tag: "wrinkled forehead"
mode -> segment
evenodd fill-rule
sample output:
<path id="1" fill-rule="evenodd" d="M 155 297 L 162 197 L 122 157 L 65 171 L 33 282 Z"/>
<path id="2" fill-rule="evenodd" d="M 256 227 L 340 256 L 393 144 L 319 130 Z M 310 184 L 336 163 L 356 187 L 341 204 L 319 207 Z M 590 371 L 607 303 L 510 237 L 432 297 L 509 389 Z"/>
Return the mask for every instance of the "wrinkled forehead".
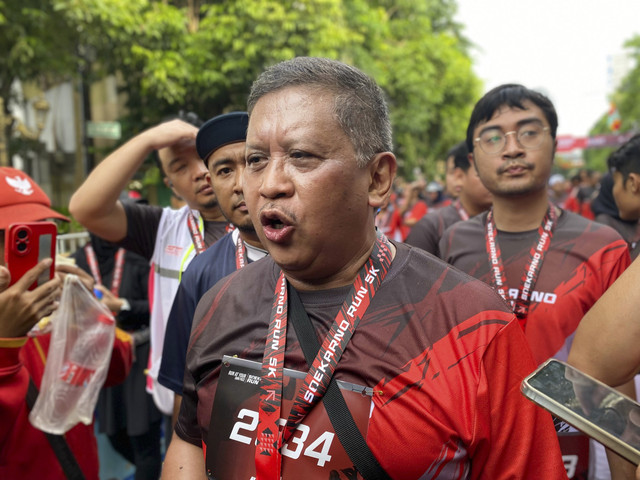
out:
<path id="1" fill-rule="evenodd" d="M 275 136 L 282 138 L 298 134 L 306 136 L 328 131 L 342 130 L 335 114 L 335 95 L 327 89 L 310 86 L 288 86 L 266 94 L 257 101 L 251 113 L 247 134 L 247 147 L 254 145 L 258 141 L 264 141 Z"/>
<path id="2" fill-rule="evenodd" d="M 324 110 L 333 112 L 336 101 L 336 94 L 332 91 L 325 87 L 313 85 L 292 85 L 283 87 L 265 94 L 257 100 L 250 114 L 249 124 L 251 125 L 251 121 L 269 114 L 287 113 L 293 111 L 299 111 L 298 109 Z M 269 107 L 264 109 L 266 103 Z"/>

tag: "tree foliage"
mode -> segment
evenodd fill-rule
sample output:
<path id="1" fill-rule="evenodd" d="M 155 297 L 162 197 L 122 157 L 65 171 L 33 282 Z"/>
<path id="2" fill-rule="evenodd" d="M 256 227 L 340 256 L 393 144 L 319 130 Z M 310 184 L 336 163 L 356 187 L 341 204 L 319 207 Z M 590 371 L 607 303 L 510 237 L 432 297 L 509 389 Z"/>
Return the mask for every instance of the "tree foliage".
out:
<path id="1" fill-rule="evenodd" d="M 617 107 L 621 120 L 621 127 L 619 133 L 636 132 L 640 131 L 640 35 L 636 35 L 624 44 L 633 61 L 634 66 L 611 96 L 611 100 Z M 603 171 L 607 170 L 607 158 L 616 149 L 613 147 L 585 150 L 585 163 L 591 169 Z M 596 123 L 589 133 L 590 135 L 611 134 L 608 122 L 608 115 L 606 112 Z"/>
<path id="2" fill-rule="evenodd" d="M 630 71 L 612 97 L 618 108 L 622 121 L 622 125 L 623 131 L 637 130 L 640 129 L 640 35 L 637 35 L 625 43 L 625 46 L 628 50 L 636 66 Z"/>
<path id="3" fill-rule="evenodd" d="M 456 7 L 454 0 L 238 0 L 203 1 L 137 0 L 52 0 L 48 2 L 0 0 L 2 26 L 11 26 L 12 31 L 0 34 L 0 44 L 9 55 L 0 60 L 3 72 L 0 83 L 3 89 L 13 78 L 32 79 L 44 76 L 72 76 L 83 70 L 90 81 L 117 71 L 128 100 L 128 117 L 123 125 L 129 136 L 180 109 L 193 110 L 204 119 L 228 110 L 244 109 L 250 84 L 264 68 L 279 61 L 301 55 L 324 56 L 354 64 L 375 78 L 388 95 L 395 132 L 395 147 L 406 175 L 417 167 L 428 173 L 432 172 L 435 159 L 441 158 L 449 147 L 463 138 L 470 109 L 479 92 L 479 82 L 473 73 L 466 42 L 453 18 Z"/>

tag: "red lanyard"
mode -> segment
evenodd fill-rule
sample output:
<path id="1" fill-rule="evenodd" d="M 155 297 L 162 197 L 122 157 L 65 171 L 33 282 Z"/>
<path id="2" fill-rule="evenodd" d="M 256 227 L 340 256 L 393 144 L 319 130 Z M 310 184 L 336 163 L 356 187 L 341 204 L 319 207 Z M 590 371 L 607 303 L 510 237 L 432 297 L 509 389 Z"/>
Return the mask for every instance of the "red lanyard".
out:
<path id="1" fill-rule="evenodd" d="M 261 390 L 255 459 L 257 480 L 280 480 L 281 464 L 280 447 L 291 437 L 298 425 L 324 395 L 344 350 L 390 267 L 391 263 L 391 249 L 385 236 L 379 234 L 370 257 L 359 272 L 345 301 L 334 321 L 321 346 L 300 390 L 294 399 L 293 405 L 284 429 L 280 429 L 283 375 L 287 322 L 287 281 L 282 272 L 276 285 L 275 296 L 265 348 L 262 367 Z"/>
<path id="2" fill-rule="evenodd" d="M 460 217 L 463 221 L 470 219 L 469 215 L 462 205 L 459 199 L 454 202 L 454 207 L 455 207 Z"/>
<path id="3" fill-rule="evenodd" d="M 554 227 L 557 220 L 557 214 L 554 206 L 551 203 L 538 230 L 538 237 L 530 249 L 530 256 L 520 286 L 517 297 L 513 306 L 514 312 L 520 323 L 521 327 L 525 329 L 530 302 L 530 297 L 539 274 L 546 252 L 549 247 Z M 493 286 L 504 299 L 509 302 L 506 284 L 506 275 L 497 238 L 497 231 L 493 215 L 493 208 L 487 214 L 486 237 L 486 247 L 489 258 L 490 268 L 493 274 Z"/>
<path id="4" fill-rule="evenodd" d="M 116 253 L 115 258 L 115 265 L 110 290 L 113 295 L 117 297 L 121 283 L 125 256 L 125 249 L 119 248 Z M 98 285 L 102 285 L 102 280 L 95 252 L 91 245 L 87 244 L 85 247 L 85 254 L 95 282 Z"/>
<path id="5" fill-rule="evenodd" d="M 246 248 L 239 234 L 236 243 L 236 269 L 238 270 L 244 267 L 247 263 L 246 258 L 247 257 Z"/>
<path id="6" fill-rule="evenodd" d="M 187 218 L 187 222 L 188 226 L 192 239 L 195 250 L 197 255 L 205 251 L 206 247 L 204 242 L 203 237 L 199 229 L 198 223 L 191 211 L 189 211 Z"/>

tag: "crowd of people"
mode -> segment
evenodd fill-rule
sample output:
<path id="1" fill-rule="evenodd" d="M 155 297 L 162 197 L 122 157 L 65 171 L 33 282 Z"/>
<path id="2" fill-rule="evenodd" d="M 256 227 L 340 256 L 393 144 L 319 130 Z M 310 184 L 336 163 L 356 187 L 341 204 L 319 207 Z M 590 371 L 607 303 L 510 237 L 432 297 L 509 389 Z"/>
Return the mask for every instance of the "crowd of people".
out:
<path id="1" fill-rule="evenodd" d="M 640 469 L 580 433 L 561 430 L 550 414 L 520 394 L 522 380 L 549 357 L 569 362 L 635 399 L 634 377 L 640 370 L 640 297 L 634 293 L 640 247 L 640 136 L 634 137 L 610 156 L 606 174 L 584 170 L 568 177 L 554 167 L 558 116 L 549 98 L 522 85 L 506 84 L 490 90 L 474 106 L 465 137 L 446 154 L 444 179 L 404 181 L 398 177 L 391 123 L 383 92 L 369 76 L 349 65 L 325 58 L 299 57 L 270 66 L 253 82 L 246 110 L 217 115 L 202 123 L 193 114 L 166 120 L 129 140 L 100 163 L 72 196 L 68 211 L 91 232 L 90 242 L 73 256 L 77 266 L 55 265 L 60 274 L 32 290 L 29 286 L 52 262 L 46 259 L 9 287 L 10 271 L 0 267 L 0 478 L 98 478 L 98 456 L 93 426 L 78 425 L 57 440 L 29 425 L 29 391 L 40 384 L 49 347 L 46 336 L 29 336 L 32 326 L 56 309 L 63 275 L 77 274 L 114 315 L 118 328 L 108 378 L 96 407 L 98 428 L 135 468 L 135 479 L 340 478 L 640 479 Z M 0 189 L 0 240 L 11 223 L 61 219 L 42 190 L 22 171 L 0 167 Z M 158 207 L 121 196 L 147 157 L 153 154 L 167 186 L 183 206 Z"/>

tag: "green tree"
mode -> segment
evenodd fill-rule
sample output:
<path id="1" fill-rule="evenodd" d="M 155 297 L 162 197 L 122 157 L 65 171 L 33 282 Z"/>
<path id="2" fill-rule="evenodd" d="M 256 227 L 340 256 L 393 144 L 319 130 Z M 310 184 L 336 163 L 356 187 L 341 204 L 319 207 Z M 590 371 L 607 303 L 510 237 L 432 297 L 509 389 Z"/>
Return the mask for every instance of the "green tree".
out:
<path id="1" fill-rule="evenodd" d="M 29 36 L 45 67 L 48 62 L 60 62 L 60 68 L 50 69 L 73 75 L 80 71 L 88 83 L 107 74 L 117 72 L 128 100 L 128 116 L 122 120 L 126 138 L 179 109 L 191 110 L 206 118 L 225 111 L 244 108 L 251 82 L 268 65 L 298 55 L 328 56 L 356 65 L 374 77 L 388 94 L 395 134 L 395 145 L 405 176 L 416 167 L 429 174 L 434 171 L 434 163 L 453 144 L 463 138 L 469 111 L 479 91 L 479 82 L 472 72 L 466 42 L 453 18 L 457 4 L 452 0 L 376 0 L 224 0 L 220 1 L 118 0 L 50 0 L 41 15 L 47 16 L 48 28 Z M 26 71 L 26 67 L 14 75 L 20 78 L 33 78 L 43 72 Z M 9 21 L 26 30 L 22 17 L 17 13 Z M 0 5 L 17 7 L 26 3 L 13 0 L 0 0 Z M 29 11 L 32 20 L 41 14 Z"/>
<path id="2" fill-rule="evenodd" d="M 640 127 L 640 35 L 636 35 L 625 43 L 625 46 L 628 50 L 635 64 L 634 68 L 629 72 L 611 98 L 617 105 L 622 122 L 622 131 L 638 130 Z"/>
<path id="3" fill-rule="evenodd" d="M 640 35 L 637 35 L 625 42 L 625 46 L 635 65 L 625 77 L 618 88 L 612 94 L 610 100 L 617 106 L 621 121 L 621 127 L 618 133 L 638 132 L 640 128 Z M 606 171 L 607 167 L 607 158 L 616 149 L 608 146 L 607 148 L 591 149 L 585 151 L 585 162 L 588 167 L 595 170 Z M 612 133 L 608 123 L 608 114 L 604 113 L 589 132 L 590 136 Z"/>
<path id="4" fill-rule="evenodd" d="M 41 88 L 58 81 L 76 70 L 75 54 L 75 32 L 66 25 L 64 17 L 58 14 L 52 3 L 33 0 L 0 0 L 0 74 L 0 98 L 4 107 L 0 117 L 6 119 L 0 126 L 3 130 L 1 137 L 7 139 L 7 144 L 0 146 L 12 153 L 37 148 L 37 144 L 32 140 L 17 141 L 11 137 L 12 119 L 9 115 L 9 107 L 12 101 L 18 100 L 15 96 L 14 82 L 32 83 Z"/>
<path id="5" fill-rule="evenodd" d="M 583 154 L 585 166 L 591 170 L 603 172 L 607 171 L 607 159 L 609 156 L 615 149 L 614 147 L 605 147 L 601 148 L 596 148 L 586 149 Z M 604 114 L 596 123 L 589 132 L 589 136 L 602 135 L 612 133 L 608 124 L 608 115 Z"/>
<path id="6" fill-rule="evenodd" d="M 433 1 L 415 2 L 410 0 L 378 1 L 385 9 L 386 34 L 369 49 L 374 58 L 378 75 L 374 75 L 390 95 L 397 152 L 403 164 L 404 175 L 408 175 L 415 167 L 430 175 L 435 172 L 435 160 L 442 159 L 449 148 L 464 138 L 466 127 L 472 106 L 479 93 L 480 83 L 472 71 L 472 63 L 467 52 L 468 43 L 460 33 L 460 26 L 453 21 L 456 5 L 450 1 Z"/>

